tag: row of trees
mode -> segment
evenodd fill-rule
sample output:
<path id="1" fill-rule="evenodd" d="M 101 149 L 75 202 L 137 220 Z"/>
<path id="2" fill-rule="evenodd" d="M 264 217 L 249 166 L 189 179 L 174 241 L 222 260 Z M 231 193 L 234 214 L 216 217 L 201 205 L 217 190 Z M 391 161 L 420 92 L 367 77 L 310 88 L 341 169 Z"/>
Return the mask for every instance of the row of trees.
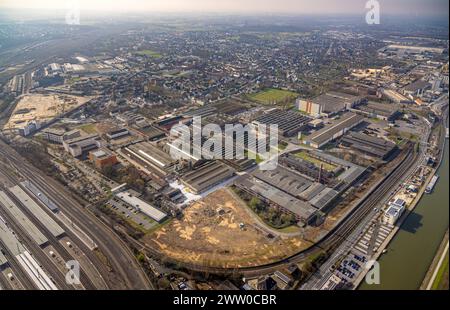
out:
<path id="1" fill-rule="evenodd" d="M 283 212 L 278 209 L 271 206 L 260 199 L 256 197 L 252 197 L 248 204 L 252 210 L 260 216 L 266 223 L 275 228 L 279 229 L 287 227 L 296 224 L 296 219 L 294 215 Z"/>
<path id="2" fill-rule="evenodd" d="M 136 168 L 132 166 L 119 168 L 111 166 L 107 166 L 103 168 L 102 173 L 107 177 L 119 183 L 126 183 L 133 189 L 139 192 L 143 192 L 145 188 L 146 184 L 145 180 L 142 177 L 141 173 Z"/>

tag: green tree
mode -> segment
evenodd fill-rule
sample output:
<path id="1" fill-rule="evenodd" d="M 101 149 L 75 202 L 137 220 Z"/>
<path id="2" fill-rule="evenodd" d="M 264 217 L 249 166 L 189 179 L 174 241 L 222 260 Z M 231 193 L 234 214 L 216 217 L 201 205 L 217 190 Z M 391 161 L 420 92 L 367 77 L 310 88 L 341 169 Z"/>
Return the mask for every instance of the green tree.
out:
<path id="1" fill-rule="evenodd" d="M 145 255 L 143 253 L 139 253 L 136 257 L 139 262 L 141 263 L 145 262 Z"/>
<path id="2" fill-rule="evenodd" d="M 249 205 L 252 209 L 257 210 L 258 210 L 260 203 L 261 205 L 261 201 L 260 199 L 256 197 L 252 197 L 252 198 L 249 203 Z"/>

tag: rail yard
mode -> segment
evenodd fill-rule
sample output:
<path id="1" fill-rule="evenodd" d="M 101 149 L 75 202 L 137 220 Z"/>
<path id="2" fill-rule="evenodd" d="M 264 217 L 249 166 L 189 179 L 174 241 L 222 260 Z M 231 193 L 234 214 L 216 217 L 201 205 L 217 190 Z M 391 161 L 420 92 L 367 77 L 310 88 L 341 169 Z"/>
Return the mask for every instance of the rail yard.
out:
<path id="1" fill-rule="evenodd" d="M 424 195 L 432 197 L 446 179 L 439 171 L 448 138 L 449 67 L 448 26 L 423 22 L 403 24 L 400 20 L 372 27 L 347 17 L 300 19 L 288 16 L 246 17 L 174 17 L 154 16 L 151 22 L 139 15 L 135 19 L 86 17 L 86 24 L 75 25 L 29 20 L 12 23 L 0 15 L 0 290 L 90 291 L 95 290 L 235 290 L 246 291 L 353 290 L 367 286 L 392 244 L 404 229 Z M 448 274 L 441 248 L 428 273 L 426 288 L 448 286 L 441 274 Z M 421 230 L 420 217 L 410 233 Z"/>

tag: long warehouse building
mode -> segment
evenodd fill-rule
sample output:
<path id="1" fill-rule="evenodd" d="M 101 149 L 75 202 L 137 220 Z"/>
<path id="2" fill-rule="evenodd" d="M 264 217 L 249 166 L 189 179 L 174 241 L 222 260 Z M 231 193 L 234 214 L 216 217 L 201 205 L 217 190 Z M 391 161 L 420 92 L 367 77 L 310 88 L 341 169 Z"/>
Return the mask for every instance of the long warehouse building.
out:
<path id="1" fill-rule="evenodd" d="M 131 194 L 131 193 L 126 191 L 116 194 L 116 197 L 131 207 L 138 211 L 143 213 L 151 218 L 156 221 L 160 223 L 167 218 L 167 214 L 159 210 L 148 203 Z"/>
<path id="2" fill-rule="evenodd" d="M 27 180 L 28 181 L 21 182 L 22 187 L 26 189 L 33 194 L 33 196 L 37 198 L 37 199 L 54 213 L 55 213 L 59 210 L 55 203 L 50 199 L 35 186 L 32 182 Z"/>
<path id="3" fill-rule="evenodd" d="M 234 176 L 236 171 L 232 168 L 218 161 L 212 161 L 197 169 L 189 172 L 184 175 L 181 180 L 183 184 L 190 188 L 195 194 L 199 194 L 204 192 L 221 183 Z"/>
<path id="4" fill-rule="evenodd" d="M 40 206 L 19 186 L 15 186 L 9 189 L 12 194 L 41 222 L 50 232 L 54 237 L 58 237 L 62 236 L 65 232 Z"/>
<path id="5" fill-rule="evenodd" d="M 277 124 L 278 128 L 279 134 L 286 137 L 290 137 L 295 135 L 307 127 L 307 125 L 312 119 L 297 112 L 291 111 L 274 110 L 266 113 L 258 118 L 252 123 L 255 125 L 264 124 L 268 126 L 273 124 Z"/>
<path id="6" fill-rule="evenodd" d="M 10 253 L 14 256 L 20 255 L 26 251 L 25 247 L 22 244 L 17 238 L 14 232 L 13 233 L 0 216 L 0 239 L 2 243 Z"/>
<path id="7" fill-rule="evenodd" d="M 316 182 L 305 176 L 303 176 L 280 165 L 276 169 L 269 171 L 264 171 L 258 170 L 252 175 L 256 178 L 269 184 L 290 195 L 308 203 L 319 210 L 326 208 L 339 194 L 338 192 L 326 186 Z M 314 193 L 314 195 L 305 195 L 308 193 Z"/>
<path id="8" fill-rule="evenodd" d="M 348 135 L 343 138 L 341 142 L 342 145 L 353 149 L 370 156 L 379 158 L 384 160 L 390 157 L 394 153 L 397 148 L 396 144 L 381 138 L 374 137 L 359 133 L 354 132 Z"/>
<path id="9" fill-rule="evenodd" d="M 149 142 L 141 142 L 129 146 L 122 149 L 122 152 L 127 156 L 141 165 L 146 168 L 156 173 L 161 177 L 165 177 L 172 171 L 176 161 L 173 159 L 169 153 L 167 153 L 156 145 Z"/>
<path id="10" fill-rule="evenodd" d="M 15 220 L 39 246 L 45 245 L 49 241 L 42 233 L 30 220 L 17 206 L 6 194 L 5 192 L 0 191 L 0 207 L 3 206 L 3 208 L 9 212 L 9 213 Z"/>
<path id="11" fill-rule="evenodd" d="M 321 148 L 330 142 L 345 135 L 348 131 L 355 127 L 363 122 L 364 118 L 363 116 L 353 113 L 349 112 L 344 114 L 341 118 L 335 121 L 331 124 L 307 137 L 304 141 L 304 144 L 310 146 L 314 148 Z"/>
<path id="12" fill-rule="evenodd" d="M 249 175 L 238 177 L 234 184 L 239 188 L 249 193 L 258 197 L 267 202 L 280 208 L 284 211 L 293 214 L 296 218 L 298 220 L 306 224 L 311 223 L 316 218 L 318 209 L 317 209 L 307 202 L 300 200 L 289 194 L 263 181 Z"/>

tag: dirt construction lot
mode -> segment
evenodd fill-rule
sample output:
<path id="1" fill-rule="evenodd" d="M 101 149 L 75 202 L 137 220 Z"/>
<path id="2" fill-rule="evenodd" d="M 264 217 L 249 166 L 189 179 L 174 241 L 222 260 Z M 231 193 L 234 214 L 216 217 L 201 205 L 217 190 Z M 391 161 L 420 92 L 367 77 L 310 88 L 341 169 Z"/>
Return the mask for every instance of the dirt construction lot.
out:
<path id="1" fill-rule="evenodd" d="M 78 107 L 92 99 L 92 97 L 81 97 L 65 95 L 48 95 L 35 94 L 31 95 L 28 95 L 22 98 L 18 103 L 8 123 L 4 128 L 19 128 L 28 122 L 34 120 L 44 122 L 46 122 L 60 115 L 64 112 L 70 111 Z"/>
<path id="2" fill-rule="evenodd" d="M 185 210 L 185 215 L 183 219 L 173 221 L 153 234 L 145 237 L 146 243 L 171 258 L 181 262 L 217 267 L 224 267 L 231 268 L 262 265 L 285 258 L 312 245 L 298 237 L 293 238 L 269 237 L 267 232 L 259 226 L 250 214 L 245 210 L 246 206 L 240 200 L 236 200 L 227 188 L 213 193 Z"/>

